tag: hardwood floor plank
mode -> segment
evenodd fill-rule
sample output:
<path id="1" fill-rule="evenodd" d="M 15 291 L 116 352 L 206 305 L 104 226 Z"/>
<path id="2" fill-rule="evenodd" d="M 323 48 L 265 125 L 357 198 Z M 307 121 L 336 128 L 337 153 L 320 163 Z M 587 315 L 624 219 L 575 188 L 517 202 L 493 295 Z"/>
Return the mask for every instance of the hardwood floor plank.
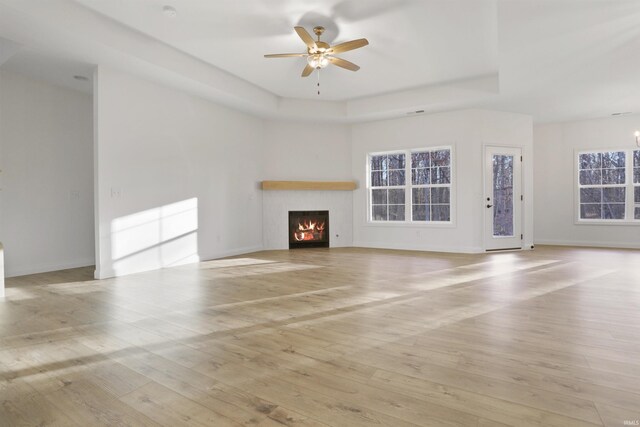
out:
<path id="1" fill-rule="evenodd" d="M 454 407 L 460 410 L 478 415 L 484 420 L 518 426 L 553 426 L 557 427 L 572 426 L 592 426 L 600 424 L 581 421 L 576 419 L 550 412 L 537 410 L 535 408 L 480 394 L 414 377 L 402 375 L 393 372 L 378 370 L 371 381 L 373 384 L 403 391 L 443 405 Z"/>
<path id="2" fill-rule="evenodd" d="M 640 251 L 537 246 L 535 251 L 482 254 L 451 254 L 353 248 L 267 251 L 105 280 L 93 280 L 91 267 L 7 279 L 7 297 L 0 304 L 0 425 L 179 425 L 394 426 L 618 426 L 640 418 L 640 313 L 624 308 L 640 297 Z"/>
<path id="3" fill-rule="evenodd" d="M 107 362 L 99 366 L 90 368 L 90 376 L 87 377 L 90 381 L 109 392 L 114 396 L 119 398 L 151 382 L 151 379 L 132 370 L 117 362 Z"/>
<path id="4" fill-rule="evenodd" d="M 131 407 L 119 401 L 97 386 L 85 380 L 75 380 L 67 383 L 56 391 L 45 395 L 46 399 L 75 422 L 83 426 L 114 426 L 118 425 L 127 426 L 158 426 L 159 424 Z"/>
<path id="5" fill-rule="evenodd" d="M 150 382 L 144 386 L 120 398 L 121 401 L 136 409 L 161 425 L 182 426 L 197 426 L 201 427 L 216 426 L 240 426 L 240 424 L 188 399 L 173 391 L 154 382 Z"/>
<path id="6" fill-rule="evenodd" d="M 601 416 L 603 422 L 605 427 L 629 426 L 640 425 L 640 410 L 637 406 L 635 409 L 625 409 L 603 404 L 596 404 L 598 410 Z"/>
<path id="7" fill-rule="evenodd" d="M 313 390 L 281 381 L 275 377 L 267 380 L 252 380 L 241 386 L 248 389 L 258 396 L 264 398 L 268 397 L 278 404 L 290 407 L 295 407 L 298 412 L 327 424 L 337 426 L 345 425 L 354 426 L 362 426 L 379 425 L 393 427 L 406 427 L 418 425 L 389 416 L 374 410 L 370 410 L 351 402 L 317 393 Z M 426 425 L 460 425 L 453 420 L 449 422 L 444 422 L 440 424 L 422 424 Z"/>
<path id="8" fill-rule="evenodd" d="M 546 411 L 561 414 L 571 414 L 571 417 L 592 423 L 598 424 L 600 420 L 594 405 L 591 401 L 560 393 L 551 392 L 527 385 L 486 376 L 443 367 L 421 360 L 417 362 L 369 350 L 366 354 L 366 363 L 373 366 L 406 375 L 431 380 L 435 382 L 494 397 L 515 403 L 531 406 Z M 363 360 L 364 354 L 348 356 L 352 360 Z"/>
<path id="9" fill-rule="evenodd" d="M 42 425 L 53 426 L 81 426 L 81 424 L 76 424 L 62 411 L 49 402 L 43 395 L 39 393 L 24 381 L 20 379 L 13 380 L 0 380 L 0 425 L 7 426 L 38 426 Z"/>

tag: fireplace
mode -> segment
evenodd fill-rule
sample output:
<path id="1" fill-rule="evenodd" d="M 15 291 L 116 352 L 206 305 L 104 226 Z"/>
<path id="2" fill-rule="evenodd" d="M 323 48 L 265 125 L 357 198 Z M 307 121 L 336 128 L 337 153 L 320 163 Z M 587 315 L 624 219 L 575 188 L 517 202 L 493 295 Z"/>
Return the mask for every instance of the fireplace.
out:
<path id="1" fill-rule="evenodd" d="M 306 248 L 329 247 L 329 211 L 289 211 L 289 249 L 300 248 Z"/>

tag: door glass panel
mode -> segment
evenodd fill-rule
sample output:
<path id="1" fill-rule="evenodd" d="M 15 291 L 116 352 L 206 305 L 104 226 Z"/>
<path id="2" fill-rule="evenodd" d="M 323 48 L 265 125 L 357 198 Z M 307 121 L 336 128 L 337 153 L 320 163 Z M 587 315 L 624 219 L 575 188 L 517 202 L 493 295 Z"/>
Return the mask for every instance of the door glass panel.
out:
<path id="1" fill-rule="evenodd" d="M 514 157 L 507 155 L 493 155 L 493 236 L 501 237 L 508 236 L 513 236 L 514 224 L 513 176 L 514 172 Z"/>

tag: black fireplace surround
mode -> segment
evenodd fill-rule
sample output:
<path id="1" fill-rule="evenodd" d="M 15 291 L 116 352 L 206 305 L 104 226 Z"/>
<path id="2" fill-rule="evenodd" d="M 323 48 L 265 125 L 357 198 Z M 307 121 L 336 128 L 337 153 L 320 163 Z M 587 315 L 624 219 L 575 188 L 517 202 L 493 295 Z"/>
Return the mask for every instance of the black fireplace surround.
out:
<path id="1" fill-rule="evenodd" d="M 308 248 L 329 247 L 329 211 L 289 211 L 289 249 Z"/>

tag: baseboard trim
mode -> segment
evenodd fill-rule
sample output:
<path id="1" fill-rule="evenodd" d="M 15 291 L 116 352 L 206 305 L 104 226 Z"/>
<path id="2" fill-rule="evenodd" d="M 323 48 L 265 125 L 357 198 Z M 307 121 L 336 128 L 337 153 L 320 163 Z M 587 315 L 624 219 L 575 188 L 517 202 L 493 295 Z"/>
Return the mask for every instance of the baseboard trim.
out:
<path id="1" fill-rule="evenodd" d="M 185 265 L 196 264 L 199 262 L 222 258 L 232 256 L 240 255 L 259 251 L 263 250 L 263 245 L 239 248 L 226 251 L 216 252 L 212 254 L 203 255 L 199 255 L 199 261 L 171 266 L 155 268 L 146 270 L 126 272 L 127 273 L 118 273 L 111 268 L 95 269 L 95 279 L 105 279 L 124 276 L 158 270 L 168 268 L 176 267 Z"/>
<path id="2" fill-rule="evenodd" d="M 454 248 L 438 246 L 412 245 L 387 243 L 357 242 L 354 241 L 353 246 L 354 247 L 381 249 L 407 250 L 412 251 L 436 252 L 453 253 L 463 253 L 467 254 L 484 253 L 484 248 L 480 247 L 462 247 Z"/>
<path id="3" fill-rule="evenodd" d="M 264 245 L 256 245 L 258 246 L 253 246 L 233 249 L 228 251 L 216 252 L 212 254 L 205 255 L 200 257 L 201 261 L 205 261 L 227 257 L 232 256 L 242 255 L 244 254 L 256 252 L 264 250 Z"/>
<path id="4" fill-rule="evenodd" d="M 95 258 L 87 258 L 85 259 L 64 263 L 42 264 L 31 266 L 25 266 L 16 268 L 12 268 L 5 263 L 5 275 L 7 278 L 55 271 L 91 266 L 95 264 Z"/>
<path id="5" fill-rule="evenodd" d="M 617 242 L 588 241 L 580 241 L 560 240 L 542 239 L 538 239 L 533 243 L 536 245 L 564 246 L 590 247 L 607 248 L 640 249 L 640 245 L 638 244 L 623 243 Z"/>

